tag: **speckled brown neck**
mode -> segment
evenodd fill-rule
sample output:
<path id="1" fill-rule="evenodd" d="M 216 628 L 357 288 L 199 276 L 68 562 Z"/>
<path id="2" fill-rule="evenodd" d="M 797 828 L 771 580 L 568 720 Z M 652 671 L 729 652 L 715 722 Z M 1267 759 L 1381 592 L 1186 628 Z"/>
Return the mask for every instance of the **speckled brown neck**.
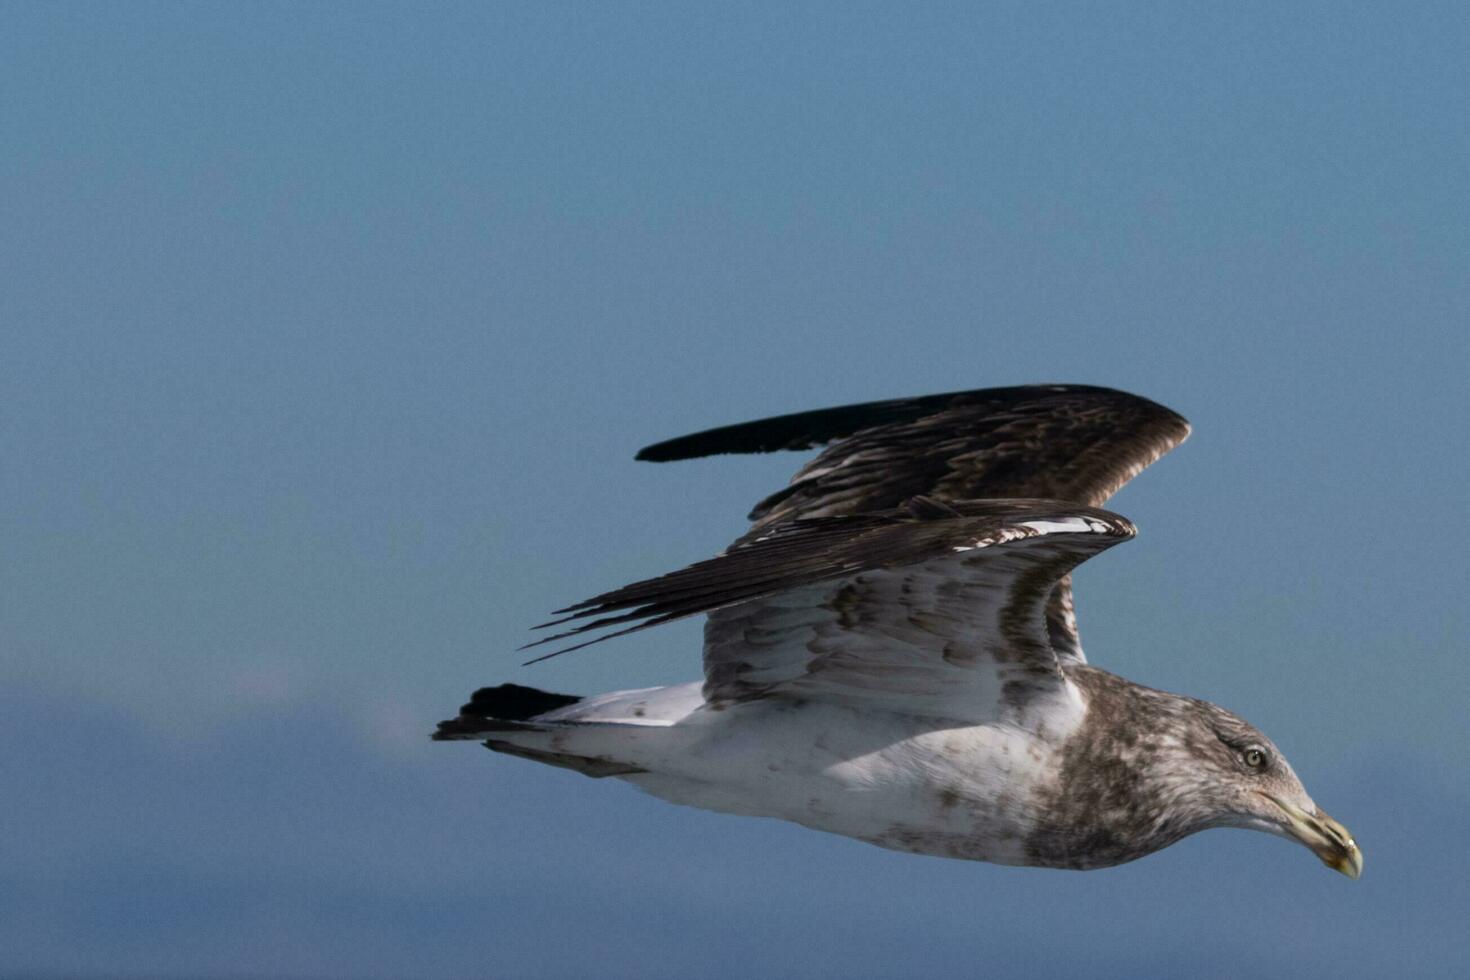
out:
<path id="1" fill-rule="evenodd" d="M 1106 867 L 1143 857 L 1209 825 L 1209 808 L 1195 805 L 1174 786 L 1180 722 L 1197 702 L 1131 683 L 1105 671 L 1088 666 L 1070 666 L 1066 672 L 1088 700 L 1088 713 L 1083 723 L 1063 746 L 1059 778 L 1040 801 L 1037 826 L 1026 842 L 1028 855 L 1036 865 L 1078 869 Z"/>

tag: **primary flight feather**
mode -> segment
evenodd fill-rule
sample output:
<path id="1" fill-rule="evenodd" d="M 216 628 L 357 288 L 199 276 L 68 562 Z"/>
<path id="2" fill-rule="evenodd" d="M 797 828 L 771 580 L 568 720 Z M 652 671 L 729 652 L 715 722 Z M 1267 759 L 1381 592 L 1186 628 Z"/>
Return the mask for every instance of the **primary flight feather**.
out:
<path id="1" fill-rule="evenodd" d="M 434 738 L 480 740 L 491 749 L 599 777 L 618 777 L 666 800 L 724 812 L 777 817 L 899 850 L 1010 864 L 1085 869 L 1131 861 L 1205 828 L 1233 825 L 1295 839 L 1351 878 L 1362 873 L 1362 853 L 1349 833 L 1315 805 L 1278 749 L 1251 724 L 1208 702 L 1145 688 L 1087 664 L 1078 636 L 1068 576 L 1079 563 L 1136 533 L 1130 521 L 1100 508 L 1122 485 L 1189 435 L 1186 420 L 1149 400 L 1103 387 L 1049 385 L 976 390 L 824 409 L 713 429 L 646 447 L 637 458 L 664 461 L 712 455 L 826 447 L 783 488 L 754 507 L 751 529 L 717 557 L 576 603 L 544 626 L 558 631 L 529 645 L 559 644 L 547 657 L 688 616 L 705 613 L 704 682 L 576 698 L 509 684 L 480 690 Z"/>

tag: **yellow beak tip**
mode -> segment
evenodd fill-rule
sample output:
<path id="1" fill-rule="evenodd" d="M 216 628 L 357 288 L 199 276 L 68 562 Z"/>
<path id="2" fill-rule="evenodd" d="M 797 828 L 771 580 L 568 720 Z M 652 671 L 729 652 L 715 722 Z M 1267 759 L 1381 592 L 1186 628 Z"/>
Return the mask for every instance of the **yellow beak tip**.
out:
<path id="1" fill-rule="evenodd" d="M 1350 878 L 1356 880 L 1360 878 L 1363 870 L 1363 853 L 1353 840 L 1349 840 L 1345 850 L 1337 850 L 1321 855 L 1324 864 Z"/>

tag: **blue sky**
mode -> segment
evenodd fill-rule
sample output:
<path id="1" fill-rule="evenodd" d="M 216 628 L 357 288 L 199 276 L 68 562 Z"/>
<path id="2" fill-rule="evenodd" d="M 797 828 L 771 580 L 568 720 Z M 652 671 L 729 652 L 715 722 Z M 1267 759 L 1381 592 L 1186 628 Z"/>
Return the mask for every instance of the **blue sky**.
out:
<path id="1" fill-rule="evenodd" d="M 1461 4 L 843 5 L 4 5 L 0 15 L 0 595 L 0 975 L 271 977 L 507 976 L 900 977 L 923 975 L 1416 977 L 1463 976 L 1467 775 L 1465 505 L 1470 230 L 1468 12 Z M 1037 380 L 1115 385 L 1162 401 L 1195 423 L 1192 439 L 1113 500 L 1142 534 L 1078 572 L 1079 615 L 1091 660 L 1143 683 L 1217 700 L 1259 724 L 1286 751 L 1317 801 L 1357 832 L 1368 862 L 1356 884 L 1268 836 L 1214 831 L 1118 870 L 1069 874 L 909 857 L 780 824 L 667 807 L 632 790 L 425 738 L 478 685 L 507 680 L 581 693 L 696 677 L 698 625 L 688 622 L 525 669 L 512 650 L 551 607 L 707 556 L 741 531 L 744 512 L 800 464 L 794 455 L 635 465 L 640 445 L 709 425 L 850 401 Z"/>

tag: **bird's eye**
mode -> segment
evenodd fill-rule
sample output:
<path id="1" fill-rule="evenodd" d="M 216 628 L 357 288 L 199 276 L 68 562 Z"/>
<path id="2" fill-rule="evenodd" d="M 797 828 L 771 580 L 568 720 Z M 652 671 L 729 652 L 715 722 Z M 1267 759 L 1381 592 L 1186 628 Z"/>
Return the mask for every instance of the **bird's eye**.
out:
<path id="1" fill-rule="evenodd" d="M 1264 750 L 1257 748 L 1248 748 L 1242 755 L 1243 760 L 1248 767 L 1259 770 L 1264 769 L 1267 763 L 1267 756 Z"/>

